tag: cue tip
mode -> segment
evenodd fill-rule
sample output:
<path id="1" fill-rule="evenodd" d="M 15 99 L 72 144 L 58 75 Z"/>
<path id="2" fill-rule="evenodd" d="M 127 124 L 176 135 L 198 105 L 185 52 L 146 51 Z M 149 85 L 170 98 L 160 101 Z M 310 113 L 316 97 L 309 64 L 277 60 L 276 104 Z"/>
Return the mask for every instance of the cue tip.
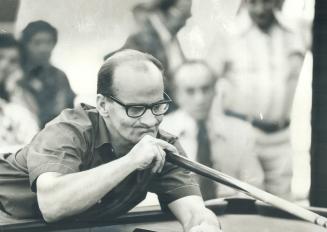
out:
<path id="1" fill-rule="evenodd" d="M 316 224 L 325 228 L 327 228 L 327 219 L 325 217 L 319 216 L 321 217 L 317 217 L 315 224 Z"/>

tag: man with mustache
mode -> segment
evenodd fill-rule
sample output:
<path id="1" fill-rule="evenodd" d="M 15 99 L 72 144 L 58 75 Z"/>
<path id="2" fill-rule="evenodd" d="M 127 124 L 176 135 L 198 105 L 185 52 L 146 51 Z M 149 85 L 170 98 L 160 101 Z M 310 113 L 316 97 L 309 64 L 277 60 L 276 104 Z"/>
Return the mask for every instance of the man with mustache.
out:
<path id="1" fill-rule="evenodd" d="M 171 100 L 164 92 L 163 70 L 159 61 L 150 55 L 133 50 L 124 50 L 114 54 L 104 62 L 98 74 L 96 108 L 84 104 L 74 109 L 65 110 L 39 133 L 28 146 L 16 154 L 5 154 L 0 157 L 0 201 L 3 213 L 18 218 L 34 218 L 41 215 L 48 223 L 71 217 L 81 220 L 90 220 L 96 218 L 112 218 L 127 212 L 144 199 L 148 191 L 156 193 L 163 207 L 168 207 L 181 223 L 185 231 L 219 231 L 219 223 L 213 213 L 205 208 L 198 186 L 188 172 L 174 165 L 165 162 L 166 151 L 183 155 L 183 151 L 179 145 L 176 137 L 158 129 Z M 16 179 L 5 179 L 8 172 L 21 177 Z M 19 190 L 22 194 L 13 194 Z"/>

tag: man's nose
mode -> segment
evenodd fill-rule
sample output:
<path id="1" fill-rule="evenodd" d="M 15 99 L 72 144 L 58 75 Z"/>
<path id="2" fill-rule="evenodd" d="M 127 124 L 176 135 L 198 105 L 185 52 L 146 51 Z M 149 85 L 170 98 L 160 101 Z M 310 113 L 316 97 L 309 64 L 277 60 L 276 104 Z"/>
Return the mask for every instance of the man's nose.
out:
<path id="1" fill-rule="evenodd" d="M 140 121 L 143 124 L 149 127 L 153 127 L 154 126 L 158 123 L 158 119 L 156 117 L 151 111 L 151 109 L 147 109 L 145 113 L 141 116 Z"/>
<path id="2" fill-rule="evenodd" d="M 203 104 L 205 100 L 205 93 L 204 93 L 201 91 L 197 91 L 195 94 L 194 99 L 195 103 L 199 104 Z"/>
<path id="3" fill-rule="evenodd" d="M 266 7 L 264 2 L 259 1 L 259 3 L 258 1 L 254 7 L 255 11 L 257 14 L 261 14 L 265 13 L 265 7 Z"/>

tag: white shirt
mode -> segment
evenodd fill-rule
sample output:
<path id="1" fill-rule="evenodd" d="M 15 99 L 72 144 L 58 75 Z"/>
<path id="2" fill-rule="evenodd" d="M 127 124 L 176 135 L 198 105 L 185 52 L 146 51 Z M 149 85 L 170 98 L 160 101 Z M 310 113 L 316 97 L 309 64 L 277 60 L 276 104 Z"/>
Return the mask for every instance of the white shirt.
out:
<path id="1" fill-rule="evenodd" d="M 9 103 L 4 101 L 0 99 L 0 152 L 2 153 L 11 152 L 15 152 L 24 145 L 30 142 L 33 137 L 39 130 L 36 120 L 28 110 L 21 106 L 13 103 Z"/>
<path id="2" fill-rule="evenodd" d="M 215 46 L 220 49 L 225 53 L 224 61 L 220 60 L 222 57 L 215 59 L 215 55 L 220 51 L 212 51 L 209 62 L 214 66 L 221 67 L 220 61 L 228 64 L 228 69 L 226 75 L 227 83 L 225 91 L 224 108 L 252 117 L 270 122 L 282 122 L 289 119 L 293 99 L 298 78 L 305 51 L 305 42 L 301 32 L 279 15 L 276 14 L 277 22 L 274 23 L 268 33 L 264 33 L 253 23 L 246 11 L 237 18 L 234 33 L 227 39 L 228 45 L 223 47 Z"/>

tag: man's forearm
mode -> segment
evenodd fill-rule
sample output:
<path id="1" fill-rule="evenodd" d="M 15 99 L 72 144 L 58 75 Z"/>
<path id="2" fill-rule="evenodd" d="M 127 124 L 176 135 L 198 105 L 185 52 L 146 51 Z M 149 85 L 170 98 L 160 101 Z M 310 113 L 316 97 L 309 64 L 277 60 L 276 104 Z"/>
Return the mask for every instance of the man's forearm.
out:
<path id="1" fill-rule="evenodd" d="M 46 173 L 40 176 L 37 181 L 37 191 L 38 201 L 40 208 L 45 220 L 50 222 L 59 220 L 59 219 L 78 214 L 93 206 L 98 201 L 107 193 L 109 192 L 131 173 L 136 169 L 128 156 L 124 156 L 124 157 L 89 170 L 81 172 L 64 175 L 61 175 L 57 173 Z"/>

